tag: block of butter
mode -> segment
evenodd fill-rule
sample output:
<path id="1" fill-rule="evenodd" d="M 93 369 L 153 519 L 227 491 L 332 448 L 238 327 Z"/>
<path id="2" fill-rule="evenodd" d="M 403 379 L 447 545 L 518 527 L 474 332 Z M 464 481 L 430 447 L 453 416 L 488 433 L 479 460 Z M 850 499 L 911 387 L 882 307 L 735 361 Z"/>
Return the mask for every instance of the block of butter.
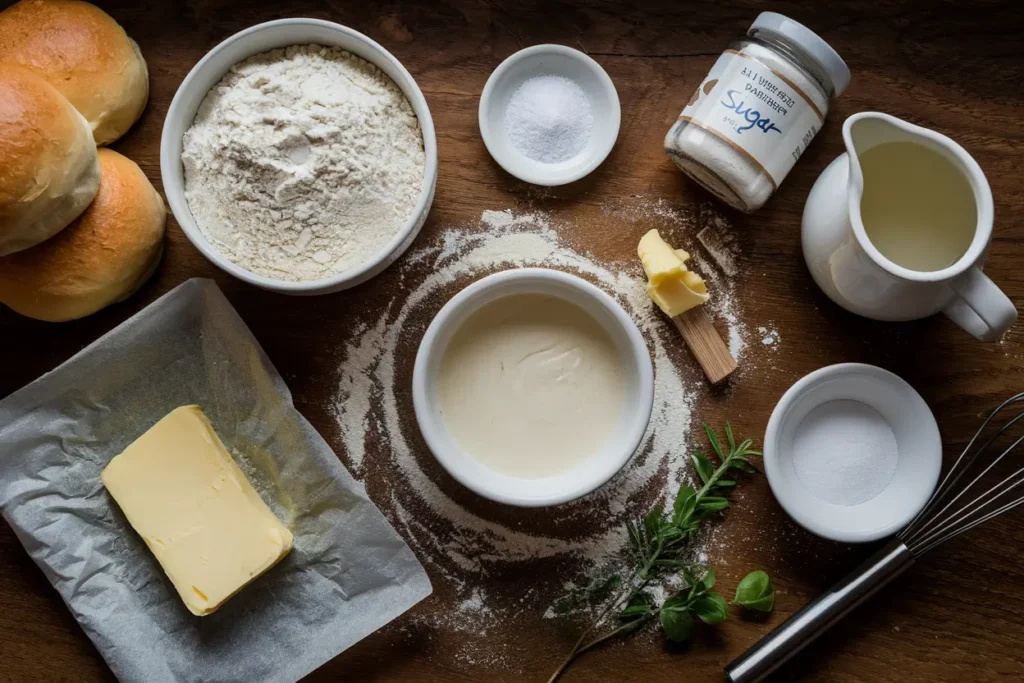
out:
<path id="1" fill-rule="evenodd" d="M 710 296 L 705 283 L 699 275 L 687 269 L 686 263 L 689 259 L 689 254 L 681 249 L 674 249 L 663 240 L 657 230 L 651 230 L 641 238 L 638 247 L 638 253 L 648 279 L 647 292 L 651 299 L 670 317 L 674 317 L 708 300 Z"/>
<path id="2" fill-rule="evenodd" d="M 293 542 L 293 535 L 270 511 L 225 448 L 202 409 L 194 404 L 174 409 L 112 460 L 102 472 L 102 481 L 131 524 L 156 557 L 190 612 L 200 616 L 212 613 L 237 592 L 288 554 Z"/>

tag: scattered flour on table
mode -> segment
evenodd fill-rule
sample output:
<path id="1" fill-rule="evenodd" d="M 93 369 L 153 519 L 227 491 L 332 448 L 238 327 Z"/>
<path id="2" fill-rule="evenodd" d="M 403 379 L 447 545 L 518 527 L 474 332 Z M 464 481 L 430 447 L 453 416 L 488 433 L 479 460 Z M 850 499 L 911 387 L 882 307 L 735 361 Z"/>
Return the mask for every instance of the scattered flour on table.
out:
<path id="1" fill-rule="evenodd" d="M 760 340 L 762 345 L 774 348 L 777 348 L 781 340 L 778 332 L 774 327 L 760 326 L 757 329 Z"/>
<path id="2" fill-rule="evenodd" d="M 622 547 L 625 535 L 618 525 L 593 536 L 570 541 L 529 534 L 495 524 L 461 507 L 443 492 L 420 465 L 427 453 L 416 453 L 410 440 L 419 437 L 415 423 L 400 416 L 396 394 L 405 389 L 397 379 L 396 357 L 417 345 L 428 319 L 411 320 L 415 313 L 429 305 L 435 308 L 459 288 L 487 273 L 507 267 L 536 265 L 561 268 L 591 279 L 616 296 L 633 317 L 651 344 L 656 374 L 655 405 L 651 423 L 637 454 L 616 483 L 564 508 L 604 506 L 613 515 L 622 514 L 630 498 L 655 481 L 662 480 L 663 494 L 670 495 L 688 468 L 683 455 L 694 395 L 699 387 L 695 373 L 685 380 L 669 357 L 665 345 L 678 346 L 674 333 L 647 298 L 641 275 L 621 272 L 600 264 L 562 244 L 548 217 L 538 212 L 516 216 L 509 212 L 487 211 L 480 220 L 486 230 L 450 229 L 441 235 L 440 243 L 417 250 L 397 268 L 419 271 L 419 284 L 413 284 L 413 272 L 403 273 L 410 290 L 393 298 L 376 320 L 363 322 L 343 352 L 336 409 L 348 460 L 357 476 L 366 468 L 367 440 L 372 429 L 387 446 L 385 456 L 392 459 L 406 492 L 415 493 L 419 505 L 452 523 L 451 538 L 436 539 L 449 562 L 462 567 L 476 566 L 476 561 L 520 561 L 571 553 L 595 560 L 605 559 Z M 416 526 L 419 515 L 394 491 L 394 513 L 401 522 Z M 414 267 L 424 262 L 428 269 Z"/>
<path id="3" fill-rule="evenodd" d="M 719 215 L 714 215 L 709 222 L 697 235 L 698 240 L 726 275 L 731 277 L 738 274 L 737 258 L 739 254 L 736 238 L 725 218 Z"/>
<path id="4" fill-rule="evenodd" d="M 519 615 L 534 618 L 563 593 L 562 586 L 535 586 L 536 563 L 558 568 L 548 575 L 581 577 L 613 562 L 628 542 L 622 522 L 645 513 L 654 503 L 669 501 L 681 483 L 694 483 L 688 461 L 690 428 L 696 401 L 706 388 L 698 367 L 690 362 L 676 331 L 645 295 L 645 281 L 637 259 L 603 264 L 560 238 L 561 223 L 548 213 L 488 210 L 474 223 L 448 229 L 411 250 L 394 268 L 403 287 L 363 315 L 341 354 L 335 410 L 347 464 L 355 475 L 382 485 L 386 497 L 374 499 L 433 574 L 436 589 L 446 602 L 439 610 L 414 612 L 411 625 L 459 635 L 461 664 L 515 669 L 517 657 L 505 637 Z M 550 267 L 572 272 L 591 281 L 615 297 L 631 315 L 648 342 L 655 370 L 655 395 L 651 423 L 634 457 L 610 484 L 578 501 L 545 510 L 542 518 L 499 512 L 450 481 L 422 444 L 409 398 L 412 356 L 435 312 L 460 289 L 490 272 L 520 266 Z M 728 279 L 696 253 L 701 274 L 716 283 L 714 312 L 729 325 L 736 357 L 742 356 L 745 336 Z M 692 239 L 695 227 L 687 214 L 664 206 L 663 236 Z M 694 561 L 706 561 L 712 530 L 694 545 Z M 501 638 L 487 637 L 488 630 L 503 629 Z"/>

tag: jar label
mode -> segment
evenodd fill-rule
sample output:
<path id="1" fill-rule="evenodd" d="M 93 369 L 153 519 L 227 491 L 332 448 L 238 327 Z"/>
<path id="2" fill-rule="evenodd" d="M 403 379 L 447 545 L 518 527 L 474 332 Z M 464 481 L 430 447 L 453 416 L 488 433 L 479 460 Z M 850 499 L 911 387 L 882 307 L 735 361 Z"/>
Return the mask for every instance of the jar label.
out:
<path id="1" fill-rule="evenodd" d="M 748 55 L 728 49 L 716 62 L 681 114 L 680 119 L 701 128 L 725 141 L 762 169 L 772 181 L 774 190 L 779 185 L 823 124 L 824 116 L 799 88 L 788 79 Z"/>

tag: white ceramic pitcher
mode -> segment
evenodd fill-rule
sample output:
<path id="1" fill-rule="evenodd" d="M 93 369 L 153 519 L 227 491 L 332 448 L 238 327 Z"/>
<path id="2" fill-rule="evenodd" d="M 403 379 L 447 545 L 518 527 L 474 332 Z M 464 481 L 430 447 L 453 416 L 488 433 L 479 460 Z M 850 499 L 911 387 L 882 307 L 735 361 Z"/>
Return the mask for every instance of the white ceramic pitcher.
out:
<path id="1" fill-rule="evenodd" d="M 980 167 L 964 149 L 948 137 L 882 113 L 866 112 L 850 116 L 843 125 L 843 137 L 847 150 L 824 170 L 808 196 L 802 220 L 802 245 L 807 264 L 815 281 L 833 301 L 852 312 L 876 320 L 901 321 L 925 317 L 940 311 L 977 338 L 988 341 L 998 339 L 1014 322 L 1018 313 L 1010 299 L 981 271 L 993 229 L 993 205 L 990 187 Z M 911 270 L 889 260 L 871 243 L 861 219 L 861 203 L 865 184 L 858 156 L 875 146 L 892 142 L 909 142 L 930 147 L 952 163 L 973 191 L 977 220 L 973 240 L 959 260 L 944 269 L 926 272 Z"/>

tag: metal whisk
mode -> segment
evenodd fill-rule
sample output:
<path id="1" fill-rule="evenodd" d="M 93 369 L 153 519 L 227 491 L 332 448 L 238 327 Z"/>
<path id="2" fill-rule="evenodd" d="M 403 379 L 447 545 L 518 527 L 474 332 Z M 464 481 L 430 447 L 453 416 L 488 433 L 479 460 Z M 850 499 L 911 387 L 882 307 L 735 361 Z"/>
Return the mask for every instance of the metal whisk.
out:
<path id="1" fill-rule="evenodd" d="M 1024 401 L 1023 392 L 1006 400 L 991 412 L 955 462 L 923 509 L 895 538 L 829 590 L 795 614 L 725 668 L 726 680 L 732 683 L 757 683 L 774 671 L 859 605 L 907 569 L 923 554 L 953 537 L 1024 503 L 1024 467 L 1016 467 L 1013 473 L 987 489 L 981 483 L 1024 439 L 1023 434 L 988 463 L 987 458 L 995 442 L 1024 417 L 1024 411 L 1007 420 L 986 440 L 982 439 L 988 427 L 1005 408 Z"/>

